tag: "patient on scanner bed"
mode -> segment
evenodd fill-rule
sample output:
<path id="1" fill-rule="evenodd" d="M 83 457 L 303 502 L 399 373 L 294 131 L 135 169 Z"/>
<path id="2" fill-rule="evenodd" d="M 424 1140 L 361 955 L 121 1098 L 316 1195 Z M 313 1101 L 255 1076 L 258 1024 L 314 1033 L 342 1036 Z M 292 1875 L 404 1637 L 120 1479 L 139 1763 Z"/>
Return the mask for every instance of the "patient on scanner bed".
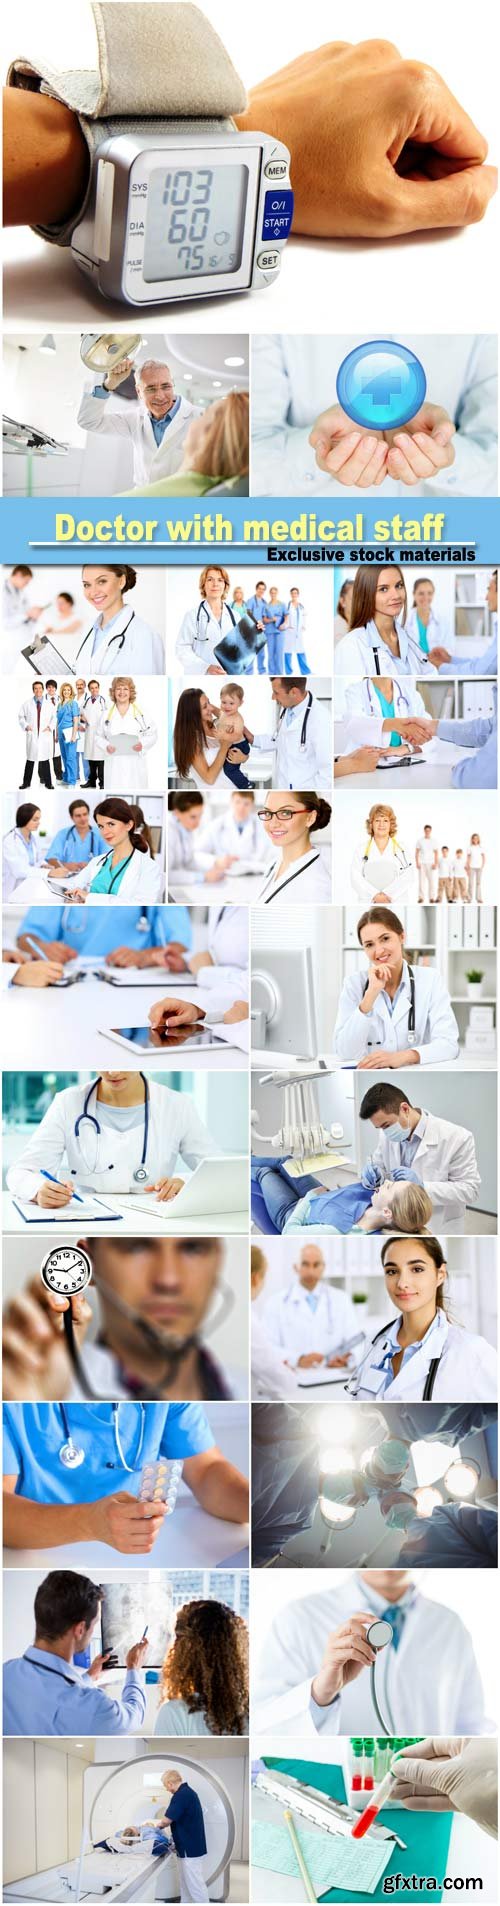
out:
<path id="1" fill-rule="evenodd" d="M 375 1233 L 388 1229 L 415 1235 L 424 1233 L 432 1214 L 432 1202 L 424 1187 L 411 1182 L 386 1180 L 374 1189 L 365 1187 L 360 1181 L 338 1189 L 328 1189 L 310 1175 L 291 1179 L 284 1159 L 252 1161 L 252 1215 L 261 1232 L 290 1234 L 308 1227 L 315 1232 L 336 1233 L 342 1235 L 352 1232 Z"/>

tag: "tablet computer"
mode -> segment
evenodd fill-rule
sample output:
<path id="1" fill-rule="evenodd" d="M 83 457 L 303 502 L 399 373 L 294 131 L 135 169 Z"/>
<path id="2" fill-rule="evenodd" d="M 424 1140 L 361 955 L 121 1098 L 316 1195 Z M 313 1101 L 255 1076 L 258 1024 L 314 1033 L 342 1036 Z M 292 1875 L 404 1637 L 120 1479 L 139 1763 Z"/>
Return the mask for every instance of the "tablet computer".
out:
<path id="1" fill-rule="evenodd" d="M 164 1033 L 148 1024 L 135 1027 L 97 1029 L 106 1037 L 114 1039 L 127 1050 L 133 1049 L 159 1057 L 163 1054 L 173 1054 L 179 1051 L 188 1052 L 216 1049 L 221 1050 L 231 1045 L 231 1041 L 219 1039 L 213 1027 L 185 1025 L 175 1030 L 171 1027 Z"/>

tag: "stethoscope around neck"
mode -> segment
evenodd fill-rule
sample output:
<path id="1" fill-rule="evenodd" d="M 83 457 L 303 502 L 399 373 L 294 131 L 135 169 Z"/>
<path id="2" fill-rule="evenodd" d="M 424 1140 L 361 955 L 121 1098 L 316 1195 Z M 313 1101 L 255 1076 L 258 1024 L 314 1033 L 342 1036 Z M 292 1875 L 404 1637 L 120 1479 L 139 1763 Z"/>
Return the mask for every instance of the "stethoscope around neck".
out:
<path id="1" fill-rule="evenodd" d="M 125 636 L 135 616 L 135 610 L 132 609 L 130 616 L 122 631 L 118 632 L 110 636 L 106 645 L 109 651 L 114 644 L 117 644 L 116 654 L 120 653 L 125 641 Z M 95 632 L 95 624 L 93 624 L 83 639 L 77 654 L 75 661 L 75 668 L 86 645 Z M 105 627 L 101 631 L 103 637 L 105 634 Z"/>
<path id="2" fill-rule="evenodd" d="M 303 717 L 299 745 L 302 750 L 306 747 L 307 739 L 307 729 L 313 701 L 313 697 L 312 693 L 309 689 L 307 692 L 307 706 Z M 280 714 L 279 721 L 279 726 L 283 721 L 287 712 L 286 707 L 283 707 Z"/>
<path id="3" fill-rule="evenodd" d="M 93 1131 L 96 1138 L 96 1150 L 94 1163 L 85 1167 L 88 1172 L 95 1172 L 98 1168 L 98 1157 L 99 1141 L 102 1135 L 98 1118 L 88 1109 L 93 1092 L 97 1093 L 101 1078 L 100 1074 L 91 1084 L 86 1094 L 82 1111 L 77 1118 L 74 1127 L 74 1137 L 77 1143 L 81 1143 L 80 1135 L 82 1126 L 85 1122 Z M 147 1158 L 150 1118 L 150 1094 L 147 1076 L 139 1072 L 144 1088 L 144 1122 L 142 1152 L 140 1164 L 134 1171 L 132 1175 L 134 1183 L 142 1184 L 148 1182 L 150 1174 L 147 1165 Z M 116 1168 L 111 1162 L 106 1168 L 110 1171 Z M 71 1174 L 77 1176 L 75 1169 Z"/>
<path id="4" fill-rule="evenodd" d="M 408 1012 L 408 1045 L 411 1047 L 417 1045 L 416 1022 L 416 998 L 415 977 L 412 966 L 406 960 L 410 989 L 410 1002 Z M 364 997 L 369 985 L 369 975 L 364 984 L 362 997 Z"/>
<path id="5" fill-rule="evenodd" d="M 121 1440 L 119 1422 L 120 1402 L 111 1403 L 114 1443 L 118 1461 L 127 1474 L 133 1474 L 138 1467 L 143 1447 L 146 1423 L 146 1405 L 141 1401 L 136 1406 L 140 1412 L 137 1446 L 132 1463 L 127 1462 Z M 80 1468 L 86 1460 L 86 1451 L 73 1441 L 70 1425 L 68 1407 L 62 1402 L 57 1406 L 60 1410 L 65 1436 L 65 1440 L 59 1449 L 58 1457 L 63 1468 L 71 1470 Z M 104 1466 L 114 1468 L 116 1464 L 110 1461 Z"/>
<path id="6" fill-rule="evenodd" d="M 212 612 L 203 597 L 198 607 L 196 617 L 196 624 L 195 643 L 210 643 L 210 638 L 208 630 L 208 625 L 212 617 Z M 222 604 L 222 610 L 226 610 L 233 628 L 237 626 L 236 618 L 229 604 L 224 600 Z M 204 634 L 200 627 L 200 619 L 203 614 L 206 622 L 206 629 Z M 222 614 L 221 612 L 220 626 L 222 634 Z"/>

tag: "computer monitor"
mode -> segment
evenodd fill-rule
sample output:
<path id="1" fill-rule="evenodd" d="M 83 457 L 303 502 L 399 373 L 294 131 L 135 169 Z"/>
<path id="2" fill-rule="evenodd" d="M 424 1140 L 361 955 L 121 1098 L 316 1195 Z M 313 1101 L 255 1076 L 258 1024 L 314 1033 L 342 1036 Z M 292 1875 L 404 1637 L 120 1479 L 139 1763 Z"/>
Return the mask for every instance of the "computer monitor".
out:
<path id="1" fill-rule="evenodd" d="M 252 956 L 252 1042 L 255 1048 L 284 1053 L 309 1059 L 318 1056 L 318 1045 L 315 1007 L 312 956 L 310 947 L 287 949 L 265 948 L 258 946 Z"/>

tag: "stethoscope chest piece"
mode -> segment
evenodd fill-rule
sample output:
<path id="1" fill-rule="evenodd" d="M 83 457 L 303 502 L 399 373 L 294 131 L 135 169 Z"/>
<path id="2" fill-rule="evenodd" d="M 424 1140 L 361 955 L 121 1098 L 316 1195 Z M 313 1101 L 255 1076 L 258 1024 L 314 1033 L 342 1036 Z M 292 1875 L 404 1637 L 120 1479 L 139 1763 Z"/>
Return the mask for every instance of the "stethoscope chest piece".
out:
<path id="1" fill-rule="evenodd" d="M 136 1183 L 144 1183 L 148 1182 L 150 1174 L 145 1166 L 141 1165 L 133 1173 L 133 1181 Z"/>
<path id="2" fill-rule="evenodd" d="M 40 1266 L 40 1275 L 46 1289 L 57 1296 L 71 1297 L 86 1289 L 92 1278 L 92 1265 L 88 1254 L 80 1247 L 67 1246 L 54 1246 L 45 1256 Z"/>
<path id="3" fill-rule="evenodd" d="M 75 1445 L 71 1437 L 61 1447 L 59 1453 L 59 1460 L 64 1468 L 71 1469 L 78 1469 L 83 1463 L 85 1459 L 85 1453 L 83 1449 Z"/>
<path id="4" fill-rule="evenodd" d="M 374 1621 L 366 1631 L 366 1639 L 369 1645 L 375 1650 L 383 1649 L 391 1643 L 393 1636 L 393 1631 L 392 1626 L 389 1621 L 383 1619 L 379 1619 Z"/>

